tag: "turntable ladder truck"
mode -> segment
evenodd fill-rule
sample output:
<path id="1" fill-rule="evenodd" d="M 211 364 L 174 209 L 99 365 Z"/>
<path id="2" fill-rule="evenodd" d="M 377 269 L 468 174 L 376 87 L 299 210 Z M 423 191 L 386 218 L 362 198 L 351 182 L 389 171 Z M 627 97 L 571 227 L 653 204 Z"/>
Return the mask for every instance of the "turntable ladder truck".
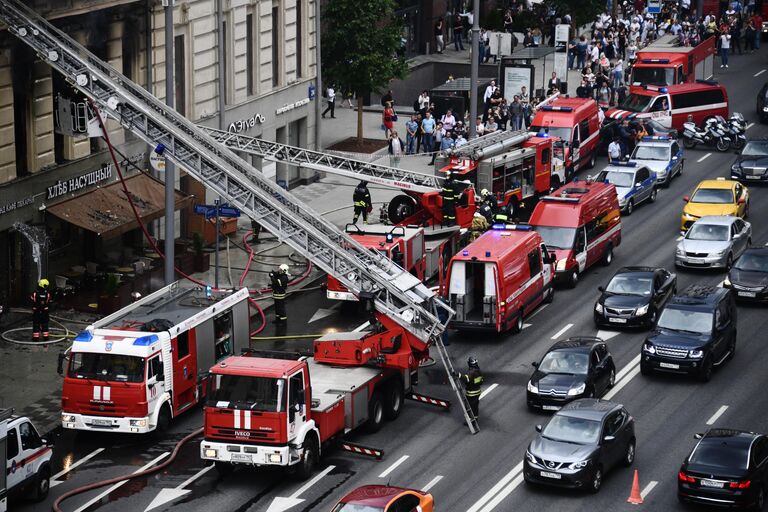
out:
<path id="1" fill-rule="evenodd" d="M 151 145 L 197 180 L 260 223 L 280 240 L 310 260 L 322 270 L 336 278 L 353 293 L 370 298 L 381 321 L 397 323 L 415 350 L 425 351 L 433 345 L 437 347 L 451 384 L 462 406 L 465 419 L 472 433 L 479 430 L 440 338 L 453 311 L 419 280 L 383 256 L 369 251 L 275 183 L 267 179 L 229 149 L 223 146 L 193 123 L 101 60 L 21 2 L 14 0 L 0 2 L 0 19 L 11 33 L 36 52 L 39 58 L 60 73 L 66 81 L 89 98 L 93 106 Z"/>

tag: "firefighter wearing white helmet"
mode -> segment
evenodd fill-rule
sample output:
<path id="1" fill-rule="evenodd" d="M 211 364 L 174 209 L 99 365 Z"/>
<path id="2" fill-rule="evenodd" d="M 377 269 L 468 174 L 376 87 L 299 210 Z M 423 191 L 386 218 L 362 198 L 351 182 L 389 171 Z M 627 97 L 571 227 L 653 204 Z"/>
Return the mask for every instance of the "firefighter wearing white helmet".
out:
<path id="1" fill-rule="evenodd" d="M 276 272 L 272 270 L 269 275 L 271 281 L 272 295 L 274 303 L 275 313 L 275 319 L 273 323 L 283 324 L 287 322 L 287 315 L 285 302 L 288 284 L 288 274 L 289 268 L 287 264 L 281 264 Z"/>
<path id="2" fill-rule="evenodd" d="M 49 341 L 49 308 L 51 297 L 49 290 L 49 281 L 43 278 L 39 280 L 36 291 L 31 294 L 31 298 L 33 315 L 33 328 L 32 337 L 33 341 L 40 341 L 41 333 L 44 341 Z"/>
<path id="3" fill-rule="evenodd" d="M 478 211 L 486 220 L 490 224 L 492 223 L 498 207 L 495 196 L 488 191 L 487 189 L 483 189 L 481 192 L 482 201 L 479 207 Z"/>

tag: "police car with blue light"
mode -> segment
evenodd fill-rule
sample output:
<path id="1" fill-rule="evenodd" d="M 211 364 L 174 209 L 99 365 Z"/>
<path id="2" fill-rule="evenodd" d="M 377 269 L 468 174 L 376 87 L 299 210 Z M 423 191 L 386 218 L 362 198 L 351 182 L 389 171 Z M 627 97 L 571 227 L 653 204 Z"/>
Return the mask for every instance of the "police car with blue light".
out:
<path id="1" fill-rule="evenodd" d="M 612 162 L 597 175 L 597 180 L 613 184 L 616 188 L 620 210 L 627 215 L 631 215 L 635 207 L 646 201 L 655 202 L 657 194 L 657 174 L 647 166 L 634 162 Z"/>
<path id="2" fill-rule="evenodd" d="M 668 186 L 673 178 L 682 174 L 684 162 L 683 153 L 682 149 L 675 139 L 667 136 L 648 136 L 642 138 L 636 145 L 632 154 L 630 160 L 640 165 L 646 166 L 652 171 L 656 173 L 657 179 L 657 184 L 661 185 Z"/>

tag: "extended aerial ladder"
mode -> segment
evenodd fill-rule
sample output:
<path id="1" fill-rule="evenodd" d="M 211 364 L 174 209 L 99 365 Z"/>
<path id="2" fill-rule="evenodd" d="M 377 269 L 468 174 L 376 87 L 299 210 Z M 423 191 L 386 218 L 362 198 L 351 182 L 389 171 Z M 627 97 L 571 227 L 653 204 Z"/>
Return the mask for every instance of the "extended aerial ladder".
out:
<path id="1" fill-rule="evenodd" d="M 150 144 L 196 179 L 238 208 L 327 273 L 335 277 L 354 294 L 371 297 L 377 311 L 394 321 L 423 344 L 418 349 L 436 346 L 448 374 L 449 380 L 461 403 L 466 421 L 472 433 L 479 431 L 476 420 L 454 374 L 453 367 L 440 338 L 453 311 L 419 280 L 384 256 L 366 249 L 282 188 L 264 176 L 197 126 L 118 72 L 17 0 L 1 0 L 0 5 L 0 20 L 6 24 L 10 32 L 34 50 L 40 59 L 54 68 L 69 83 L 88 97 L 100 111 L 117 120 L 123 127 Z"/>

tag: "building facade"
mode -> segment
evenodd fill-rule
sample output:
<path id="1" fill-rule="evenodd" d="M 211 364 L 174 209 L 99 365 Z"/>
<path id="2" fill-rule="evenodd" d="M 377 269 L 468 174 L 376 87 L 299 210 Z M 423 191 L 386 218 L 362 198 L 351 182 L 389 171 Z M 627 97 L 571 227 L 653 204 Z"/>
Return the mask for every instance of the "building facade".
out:
<path id="1" fill-rule="evenodd" d="M 0 266 L 9 270 L 0 274 L 0 302 L 22 305 L 40 275 L 55 283 L 55 276 L 75 275 L 87 262 L 105 269 L 124 268 L 145 246 L 135 218 L 125 218 L 126 198 L 103 139 L 69 135 L 73 126 L 85 123 L 86 102 L 67 82 L 0 24 Z M 316 79 L 314 0 L 176 0 L 174 7 L 174 85 L 176 109 L 193 122 L 305 147 L 314 147 L 315 107 L 310 93 Z M 159 0 L 28 0 L 28 5 L 122 74 L 164 100 L 165 89 L 165 42 L 164 9 Z M 126 178 L 148 172 L 148 157 L 152 149 L 111 120 L 106 124 Z M 177 237 L 204 230 L 203 220 L 191 213 L 192 203 L 212 202 L 214 198 L 181 170 L 176 184 L 182 193 L 177 201 Z M 162 174 L 157 181 L 146 175 L 129 181 L 138 188 L 129 193 L 140 200 L 147 225 L 162 216 L 162 205 L 157 203 L 157 189 L 162 187 Z M 286 189 L 314 179 L 314 172 L 278 167 L 276 178 Z M 218 45 L 223 44 L 224 65 L 219 67 Z M 224 111 L 219 113 L 219 94 L 224 96 Z M 216 17 L 219 8 L 223 13 L 221 31 Z M 163 238 L 161 221 L 156 236 Z"/>

